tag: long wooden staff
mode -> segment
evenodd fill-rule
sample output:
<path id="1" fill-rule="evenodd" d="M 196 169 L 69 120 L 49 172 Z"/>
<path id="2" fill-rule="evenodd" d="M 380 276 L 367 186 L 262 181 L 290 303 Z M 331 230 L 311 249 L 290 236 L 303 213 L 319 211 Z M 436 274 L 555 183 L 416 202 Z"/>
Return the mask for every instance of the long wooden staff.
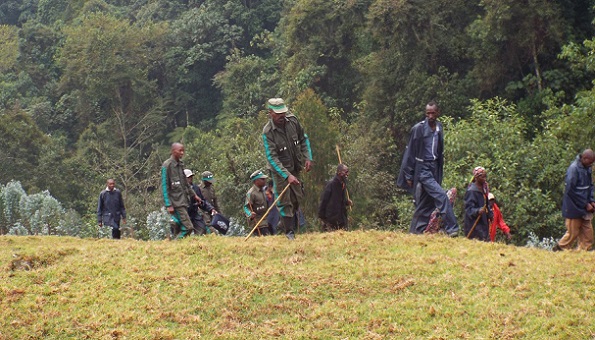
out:
<path id="1" fill-rule="evenodd" d="M 288 183 L 287 185 L 267 210 L 260 220 L 259 220 L 251 231 L 247 236 L 245 239 L 245 242 L 251 236 L 254 231 L 267 216 L 271 210 L 276 204 L 277 202 L 290 186 L 291 184 Z"/>
<path id="2" fill-rule="evenodd" d="M 338 157 L 339 163 L 342 164 L 343 164 L 341 158 L 339 145 L 337 143 L 336 146 L 336 150 Z M 347 187 L 345 188 L 346 192 L 346 195 L 348 200 L 350 200 L 350 199 Z M 352 207 L 353 206 L 349 205 L 349 210 L 352 211 Z"/>
<path id="3" fill-rule="evenodd" d="M 482 215 L 481 213 L 480 213 L 477 218 L 474 224 L 470 230 L 467 236 L 467 238 L 471 238 L 470 237 Z M 485 206 L 481 209 L 485 211 L 486 207 Z"/>

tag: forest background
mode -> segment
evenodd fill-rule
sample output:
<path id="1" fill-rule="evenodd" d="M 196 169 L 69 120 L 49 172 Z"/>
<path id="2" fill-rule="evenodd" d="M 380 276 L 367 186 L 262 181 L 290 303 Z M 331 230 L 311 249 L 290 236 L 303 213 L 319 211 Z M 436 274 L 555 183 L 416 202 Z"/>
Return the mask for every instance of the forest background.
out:
<path id="1" fill-rule="evenodd" d="M 180 141 L 186 145 L 185 165 L 196 173 L 213 171 L 223 214 L 234 218 L 234 234 L 246 233 L 241 209 L 252 171 L 266 168 L 260 134 L 267 118 L 263 107 L 267 98 L 283 97 L 305 127 L 312 143 L 315 169 L 304 176 L 308 197 L 304 207 L 310 230 L 317 230 L 316 211 L 321 189 L 333 175 L 338 162 L 335 146 L 340 145 L 342 159 L 351 169 L 349 191 L 355 205 L 350 215 L 352 228 L 406 230 L 412 214 L 411 197 L 394 184 L 411 125 L 423 119 L 425 103 L 435 99 L 441 106 L 445 128 L 445 188 L 458 187 L 459 195 L 455 209 L 462 224 L 462 197 L 475 165 L 487 168 L 488 180 L 518 245 L 532 239 L 558 239 L 565 231 L 560 209 L 565 169 L 583 148 L 592 147 L 595 134 L 595 73 L 594 0 L 544 0 L 261 0 L 4 0 L 0 6 L 0 234 L 26 234 L 96 236 L 96 201 L 108 178 L 115 178 L 126 199 L 129 233 L 139 239 L 164 239 L 168 227 L 158 186 L 161 163 L 168 158 L 171 142 Z"/>

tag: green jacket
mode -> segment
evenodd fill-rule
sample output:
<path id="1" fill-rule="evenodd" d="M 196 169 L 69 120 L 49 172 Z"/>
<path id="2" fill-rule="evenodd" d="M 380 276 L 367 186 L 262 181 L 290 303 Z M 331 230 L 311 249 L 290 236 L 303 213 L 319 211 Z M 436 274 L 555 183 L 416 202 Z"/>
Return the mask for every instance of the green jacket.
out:
<path id="1" fill-rule="evenodd" d="M 175 208 L 180 207 L 189 207 L 189 197 L 194 197 L 194 193 L 191 187 L 188 183 L 184 174 L 184 165 L 182 161 L 177 161 L 172 157 L 171 157 L 163 163 L 161 171 L 161 183 L 165 206 L 167 207 L 172 206 Z"/>
<path id="2" fill-rule="evenodd" d="M 268 204 L 265 193 L 264 188 L 260 189 L 255 185 L 252 186 L 247 193 L 244 206 L 244 211 L 247 217 L 250 217 L 253 211 L 256 215 L 255 220 L 250 223 L 252 225 L 262 218 L 262 217 L 266 212 L 268 208 Z M 260 226 L 267 226 L 267 220 L 265 219 L 261 222 Z"/>
<path id="3" fill-rule="evenodd" d="M 285 116 L 287 120 L 284 128 L 277 127 L 270 118 L 268 122 L 264 127 L 262 136 L 269 169 L 285 179 L 291 174 L 297 175 L 304 167 L 307 160 L 312 160 L 312 154 L 308 137 L 305 133 L 300 123 L 294 115 L 289 113 Z"/>
<path id="4" fill-rule="evenodd" d="M 199 185 L 199 186 L 201 190 L 204 197 L 207 201 L 209 203 L 219 212 L 221 212 L 221 211 L 218 204 L 218 200 L 215 191 L 214 187 L 211 183 L 211 185 L 207 187 L 204 183 L 204 182 Z"/>

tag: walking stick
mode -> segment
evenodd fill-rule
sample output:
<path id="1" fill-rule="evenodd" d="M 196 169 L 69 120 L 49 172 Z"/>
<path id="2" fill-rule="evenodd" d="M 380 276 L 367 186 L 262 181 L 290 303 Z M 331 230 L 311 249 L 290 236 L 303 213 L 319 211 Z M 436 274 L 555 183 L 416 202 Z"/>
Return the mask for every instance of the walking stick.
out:
<path id="1" fill-rule="evenodd" d="M 336 150 L 338 157 L 339 163 L 342 164 L 343 164 L 341 159 L 340 150 L 338 144 L 336 144 Z M 347 199 L 350 200 L 350 199 L 347 187 L 345 188 Z M 352 211 L 352 207 L 350 204 L 349 209 L 351 211 Z"/>
<path id="2" fill-rule="evenodd" d="M 260 220 L 259 220 L 251 231 L 247 236 L 245 239 L 245 241 L 250 237 L 257 227 L 267 216 L 271 210 L 276 204 L 277 202 L 290 186 L 291 184 L 288 183 L 287 185 L 267 210 Z"/>
<path id="3" fill-rule="evenodd" d="M 470 237 L 482 215 L 483 214 L 479 214 L 474 224 L 470 230 L 467 236 L 467 238 L 471 238 Z M 481 209 L 485 211 L 485 206 Z"/>

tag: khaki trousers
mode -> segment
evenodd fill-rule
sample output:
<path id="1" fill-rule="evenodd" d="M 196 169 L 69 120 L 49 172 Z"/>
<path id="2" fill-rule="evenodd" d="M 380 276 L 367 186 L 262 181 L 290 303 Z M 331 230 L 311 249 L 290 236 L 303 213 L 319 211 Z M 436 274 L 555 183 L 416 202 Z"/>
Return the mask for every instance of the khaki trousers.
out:
<path id="1" fill-rule="evenodd" d="M 589 250 L 593 244 L 594 240 L 594 236 L 593 231 L 591 220 L 587 220 L 580 218 L 576 219 L 565 219 L 565 223 L 567 230 L 566 234 L 559 240 L 558 245 L 563 249 L 571 249 L 574 243 L 574 241 L 578 239 L 578 250 Z"/>
<path id="2" fill-rule="evenodd" d="M 187 207 L 175 207 L 175 210 L 172 216 L 172 220 L 175 222 L 176 226 L 173 231 L 174 235 L 172 236 L 179 238 L 183 238 L 189 235 L 194 228 L 191 220 L 189 216 L 187 211 Z"/>

